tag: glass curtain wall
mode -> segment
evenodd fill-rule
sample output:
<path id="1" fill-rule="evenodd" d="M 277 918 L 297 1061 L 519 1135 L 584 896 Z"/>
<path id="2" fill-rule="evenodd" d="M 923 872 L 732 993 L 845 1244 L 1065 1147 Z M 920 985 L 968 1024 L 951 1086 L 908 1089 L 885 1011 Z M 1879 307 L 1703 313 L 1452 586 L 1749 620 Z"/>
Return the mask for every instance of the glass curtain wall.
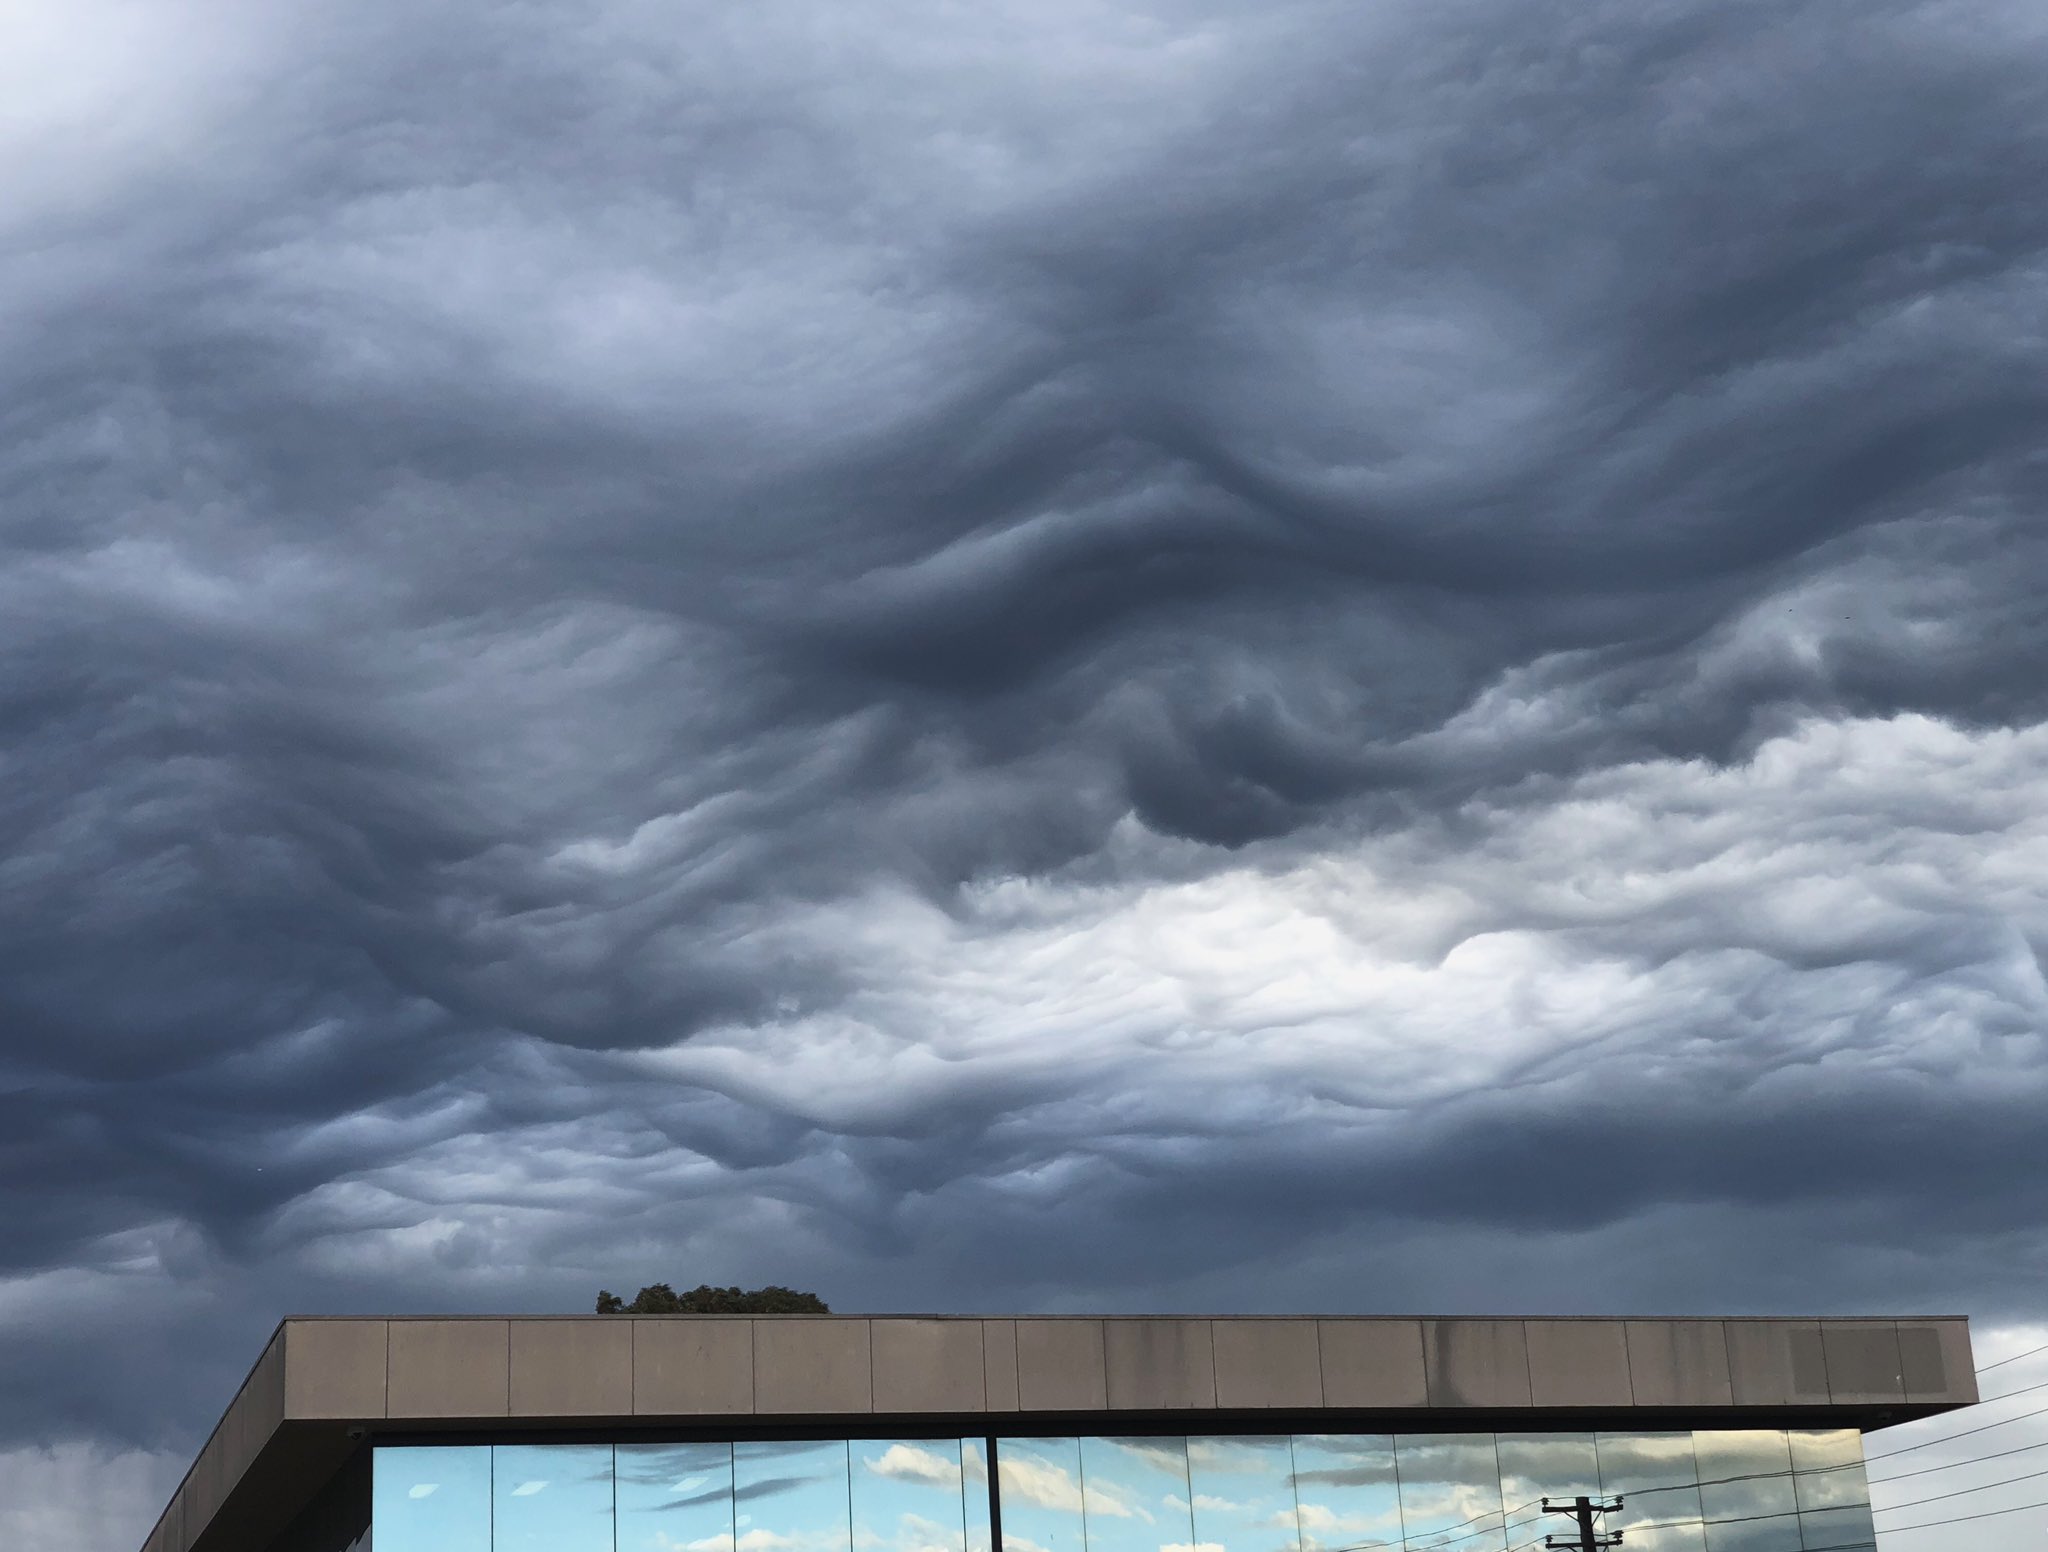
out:
<path id="1" fill-rule="evenodd" d="M 1569 1433 L 821 1440 L 724 1443 L 379 1447 L 374 1454 L 372 1509 L 376 1552 L 1526 1552 L 1573 1525 L 1543 1506 L 1585 1497 L 1625 1500 L 1600 1526 L 1651 1552 L 1866 1552 L 1876 1546 L 1858 1432 L 1756 1430 L 1630 1434 Z M 991 1449 L 997 1470 L 1002 1546 L 992 1545 L 988 1482 Z"/>

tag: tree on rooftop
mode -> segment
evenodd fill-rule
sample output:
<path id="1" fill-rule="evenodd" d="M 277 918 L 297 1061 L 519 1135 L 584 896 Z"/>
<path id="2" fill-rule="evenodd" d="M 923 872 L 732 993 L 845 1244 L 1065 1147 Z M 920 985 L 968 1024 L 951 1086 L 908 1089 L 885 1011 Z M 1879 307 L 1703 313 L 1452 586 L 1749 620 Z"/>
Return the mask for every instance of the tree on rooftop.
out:
<path id="1" fill-rule="evenodd" d="M 678 1295 L 668 1283 L 645 1285 L 629 1303 L 608 1290 L 599 1290 L 596 1303 L 597 1314 L 828 1314 L 830 1308 L 817 1295 L 773 1284 L 752 1290 L 701 1285 Z"/>

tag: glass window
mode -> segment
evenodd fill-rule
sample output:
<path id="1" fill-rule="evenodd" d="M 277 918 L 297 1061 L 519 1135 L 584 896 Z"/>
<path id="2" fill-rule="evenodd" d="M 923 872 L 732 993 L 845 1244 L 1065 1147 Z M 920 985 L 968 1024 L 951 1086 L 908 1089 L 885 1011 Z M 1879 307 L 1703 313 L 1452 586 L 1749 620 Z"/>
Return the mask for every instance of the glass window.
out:
<path id="1" fill-rule="evenodd" d="M 1514 1548 L 1532 1542 L 1540 1545 L 1548 1534 L 1568 1535 L 1573 1527 L 1564 1517 L 1546 1514 L 1541 1500 L 1568 1501 L 1582 1495 L 1595 1498 L 1602 1493 L 1594 1434 L 1588 1433 L 1555 1433 L 1551 1434 L 1503 1434 L 1495 1437 L 1508 1542 Z"/>
<path id="2" fill-rule="evenodd" d="M 855 1441 L 852 1445 L 851 1499 L 854 1547 L 861 1552 L 965 1552 L 963 1485 L 960 1441 L 956 1439 Z"/>
<path id="3" fill-rule="evenodd" d="M 1788 1439 L 1798 1509 L 1805 1511 L 1868 1503 L 1869 1496 L 1860 1431 L 1853 1429 L 1817 1431 L 1803 1430 L 1790 1432 Z"/>
<path id="4" fill-rule="evenodd" d="M 962 1439 L 960 1443 L 963 1484 L 963 1516 L 966 1552 L 992 1552 L 988 1475 L 983 1443 L 980 1439 Z"/>
<path id="5" fill-rule="evenodd" d="M 1861 1433 L 1856 1429 L 1792 1431 L 1789 1442 L 1803 1543 L 1806 1548 L 1833 1548 L 1874 1545 L 1874 1536 Z"/>
<path id="6" fill-rule="evenodd" d="M 497 1446 L 493 1448 L 492 1552 L 614 1552 L 613 1507 L 613 1451 L 610 1445 Z"/>
<path id="7" fill-rule="evenodd" d="M 1303 1552 L 1361 1552 L 1402 1546 L 1403 1527 L 1392 1435 L 1300 1435 L 1293 1440 L 1295 1463 L 1294 1479 Z"/>
<path id="8" fill-rule="evenodd" d="M 1072 1438 L 1001 1439 L 996 1448 L 1004 1552 L 1085 1552 L 1079 1440 Z"/>
<path id="9" fill-rule="evenodd" d="M 1087 1437 L 1080 1440 L 1085 1533 L 1088 1552 L 1191 1552 L 1193 1540 L 1185 1438 L 1178 1437 Z"/>
<path id="10" fill-rule="evenodd" d="M 1605 1529 L 1626 1531 L 1626 1545 L 1637 1552 L 1705 1552 L 1698 1470 L 1691 1434 L 1687 1432 L 1596 1434 L 1604 1495 L 1624 1498 L 1623 1510 L 1605 1517 Z"/>
<path id="11" fill-rule="evenodd" d="M 734 1445 L 734 1552 L 851 1552 L 849 1444 L 843 1441 L 752 1441 Z"/>
<path id="12" fill-rule="evenodd" d="M 1293 1482 L 1293 1450 L 1289 1437 L 1191 1437 L 1187 1442 L 1194 1539 L 1198 1552 L 1301 1552 Z"/>
<path id="13" fill-rule="evenodd" d="M 734 1552 L 732 1445 L 731 1444 L 620 1445 L 615 1449 L 617 1552 Z"/>
<path id="14" fill-rule="evenodd" d="M 1401 1510 L 1407 1549 L 1445 1548 L 1453 1552 L 1504 1552 L 1506 1545 L 1499 1463 L 1491 1433 L 1397 1435 L 1395 1440 Z"/>
<path id="15" fill-rule="evenodd" d="M 1801 1513 L 1799 1517 L 1803 1547 L 1813 1552 L 1836 1552 L 1840 1549 L 1874 1548 L 1876 1544 L 1873 1516 L 1869 1505 L 1845 1505 L 1835 1508 Z"/>
<path id="16" fill-rule="evenodd" d="M 372 1520 L 375 1539 L 380 1552 L 491 1552 L 491 1501 L 492 1453 L 489 1446 L 378 1447 L 373 1454 Z"/>
<path id="17" fill-rule="evenodd" d="M 1802 1552 L 1787 1436 L 1779 1430 L 1695 1431 L 1694 1449 L 1701 1482 L 1701 1504 L 1709 1552 Z"/>

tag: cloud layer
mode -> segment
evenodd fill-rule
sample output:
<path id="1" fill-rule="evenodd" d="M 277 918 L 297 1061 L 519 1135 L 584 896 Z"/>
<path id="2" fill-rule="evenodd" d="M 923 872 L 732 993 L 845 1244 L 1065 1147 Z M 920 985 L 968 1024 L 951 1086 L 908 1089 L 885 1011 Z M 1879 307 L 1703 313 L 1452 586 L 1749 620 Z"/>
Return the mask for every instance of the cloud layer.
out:
<path id="1" fill-rule="evenodd" d="M 798 1282 L 848 1307 L 1474 1308 L 1949 1308 L 2038 1322 L 2048 1184 L 2035 1156 L 2048 1030 L 2048 542 L 2042 538 L 2048 37 L 2036 8 L 1996 4 L 1241 4 L 759 4 L 716 15 L 616 0 L 546 7 L 201 5 L 196 19 L 98 0 L 8 20 L 0 94 L 17 129 L 0 185 L 0 1452 L 131 1463 L 188 1451 L 272 1320 L 289 1308 L 571 1308 L 632 1279 Z M 92 1356 L 50 1313 L 117 1310 L 127 1337 Z"/>

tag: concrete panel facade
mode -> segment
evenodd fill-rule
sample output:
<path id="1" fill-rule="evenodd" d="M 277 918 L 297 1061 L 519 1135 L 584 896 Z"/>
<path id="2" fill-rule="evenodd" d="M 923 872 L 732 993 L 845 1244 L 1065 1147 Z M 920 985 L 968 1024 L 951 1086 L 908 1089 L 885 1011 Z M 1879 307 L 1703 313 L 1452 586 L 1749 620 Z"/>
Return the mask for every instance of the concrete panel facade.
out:
<path id="1" fill-rule="evenodd" d="M 1111 1409 L 1158 1411 L 1216 1407 L 1216 1379 L 1209 1320 L 1129 1319 L 1105 1321 L 1103 1330 L 1106 1400 Z"/>
<path id="2" fill-rule="evenodd" d="M 984 1368 L 987 1406 L 992 1412 L 1021 1411 L 1019 1390 L 1016 1321 L 1008 1319 L 981 1320 L 984 1343 Z"/>
<path id="3" fill-rule="evenodd" d="M 1732 1394 L 1736 1405 L 1765 1406 L 1828 1402 L 1824 1352 L 1818 1322 L 1796 1322 L 1732 1320 L 1725 1323 Z"/>
<path id="4" fill-rule="evenodd" d="M 1324 1406 L 1336 1408 L 1390 1408 L 1421 1407 L 1429 1404 L 1422 1322 L 1415 1320 L 1323 1319 L 1317 1322 Z"/>
<path id="5" fill-rule="evenodd" d="M 388 1323 L 382 1320 L 313 1320 L 289 1322 L 284 1328 L 284 1415 L 296 1419 L 375 1419 L 387 1415 Z"/>
<path id="6" fill-rule="evenodd" d="M 689 1319 L 633 1319 L 626 1322 L 632 1329 L 633 1355 L 632 1411 L 639 1416 L 682 1416 L 749 1414 L 755 1410 L 753 1321 L 746 1318 Z"/>
<path id="7" fill-rule="evenodd" d="M 1323 1406 L 1320 1352 L 1316 1321 L 1295 1318 L 1291 1320 L 1223 1320 L 1209 1323 L 1215 1375 L 1215 1405 L 1225 1409 L 1311 1408 Z"/>
<path id="8" fill-rule="evenodd" d="M 1022 1411 L 1076 1411 L 1103 1410 L 1108 1407 L 1103 1321 L 1091 1319 L 1049 1320 L 1019 1319 L 1015 1323 L 1020 1405 Z"/>
<path id="9" fill-rule="evenodd" d="M 1517 1320 L 1446 1319 L 1422 1322 L 1429 1405 L 1441 1408 L 1531 1406 L 1530 1372 L 1524 1322 Z"/>
<path id="10" fill-rule="evenodd" d="M 766 1319 L 753 1322 L 756 1411 L 799 1415 L 868 1413 L 873 1410 L 870 1321 L 822 1316 L 809 1316 L 782 1320 Z"/>
<path id="11" fill-rule="evenodd" d="M 305 1482 L 309 1493 L 359 1447 L 348 1430 L 361 1424 L 395 1433 L 610 1430 L 619 1419 L 730 1420 L 736 1428 L 833 1431 L 835 1418 L 914 1418 L 971 1436 L 1059 1413 L 1053 1432 L 1242 1431 L 1247 1420 L 1296 1414 L 1279 1426 L 1434 1432 L 1503 1427 L 1514 1413 L 1528 1413 L 1523 1429 L 1630 1428 L 1635 1408 L 1659 1409 L 1650 1426 L 1879 1426 L 1976 1400 L 1967 1324 L 1959 1318 L 1852 1320 L 1616 1320 L 1321 1318 L 643 1317 L 296 1319 L 280 1326 L 151 1534 L 147 1552 L 233 1552 Z"/>
<path id="12" fill-rule="evenodd" d="M 1820 1330 L 1830 1400 L 1841 1402 L 1904 1402 L 1905 1394 L 1897 1323 L 1886 1321 L 1863 1324 L 1831 1323 Z"/>
<path id="13" fill-rule="evenodd" d="M 1727 1336 L 1723 1323 L 1717 1320 L 1632 1320 L 1624 1323 L 1633 1404 L 1640 1406 L 1729 1406 L 1734 1404 L 1729 1370 Z"/>
<path id="14" fill-rule="evenodd" d="M 222 1420 L 219 1431 L 223 1446 L 224 1491 L 233 1489 L 284 1420 L 285 1336 L 282 1330 L 275 1335 Z"/>
<path id="15" fill-rule="evenodd" d="M 1962 1319 L 1936 1322 L 1899 1321 L 1902 1367 L 1909 1401 L 1958 1401 L 1968 1404 L 1979 1400 L 1967 1324 Z"/>
<path id="16" fill-rule="evenodd" d="M 875 1320 L 870 1327 L 874 1411 L 900 1413 L 985 1412 L 988 1405 L 983 1323 L 977 1320 L 933 1320 Z"/>
<path id="17" fill-rule="evenodd" d="M 1537 1407 L 1568 1407 L 1627 1406 L 1633 1402 L 1626 1330 L 1622 1323 L 1563 1320 L 1531 1320 L 1524 1323 L 1531 1402 Z"/>
<path id="18" fill-rule="evenodd" d="M 421 1320 L 390 1321 L 388 1333 L 387 1416 L 402 1418 L 501 1418 L 509 1415 L 509 1320 Z"/>
<path id="19" fill-rule="evenodd" d="M 584 1415 L 625 1416 L 633 1413 L 633 1320 L 610 1319 L 603 1321 L 514 1320 L 509 1323 L 509 1414 L 515 1416 Z"/>

